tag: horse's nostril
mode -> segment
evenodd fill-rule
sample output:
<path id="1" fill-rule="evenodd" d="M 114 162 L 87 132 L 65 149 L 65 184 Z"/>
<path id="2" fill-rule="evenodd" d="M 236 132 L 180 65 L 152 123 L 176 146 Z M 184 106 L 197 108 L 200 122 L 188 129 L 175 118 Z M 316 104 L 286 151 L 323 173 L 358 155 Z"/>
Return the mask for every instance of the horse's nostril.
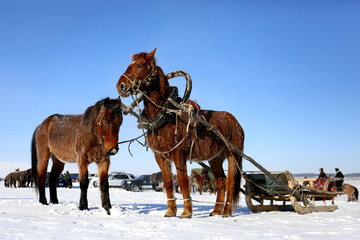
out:
<path id="1" fill-rule="evenodd" d="M 119 151 L 116 149 L 112 149 L 108 151 L 107 154 L 110 155 L 114 155 Z"/>
<path id="2" fill-rule="evenodd" d="M 125 83 L 122 82 L 119 87 L 121 91 L 125 91 Z"/>

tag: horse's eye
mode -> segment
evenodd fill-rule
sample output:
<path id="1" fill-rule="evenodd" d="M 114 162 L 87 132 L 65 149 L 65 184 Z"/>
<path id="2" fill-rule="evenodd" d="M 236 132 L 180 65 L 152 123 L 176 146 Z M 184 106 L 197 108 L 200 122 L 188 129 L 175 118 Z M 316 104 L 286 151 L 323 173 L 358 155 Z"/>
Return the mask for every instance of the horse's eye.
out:
<path id="1" fill-rule="evenodd" d="M 136 67 L 138 68 L 142 68 L 144 66 L 140 64 Z"/>

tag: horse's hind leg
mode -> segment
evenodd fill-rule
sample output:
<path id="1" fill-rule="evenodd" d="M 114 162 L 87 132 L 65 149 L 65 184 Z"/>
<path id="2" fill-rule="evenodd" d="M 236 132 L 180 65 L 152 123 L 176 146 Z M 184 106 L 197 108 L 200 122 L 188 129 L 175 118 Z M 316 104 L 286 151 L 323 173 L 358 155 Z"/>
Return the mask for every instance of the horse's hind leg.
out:
<path id="1" fill-rule="evenodd" d="M 49 180 L 50 198 L 50 202 L 54 204 L 58 204 L 57 191 L 57 185 L 59 177 L 64 168 L 64 163 L 60 161 L 52 154 L 51 157 L 53 161 L 53 165 L 49 176 Z"/>
<path id="2" fill-rule="evenodd" d="M 47 178 L 47 170 L 48 162 L 50 157 L 50 153 L 48 150 L 40 151 L 39 152 L 39 147 L 38 149 L 38 159 L 37 170 L 38 182 L 39 198 L 39 202 L 43 204 L 47 204 L 47 201 L 45 191 L 46 184 Z"/>
<path id="3" fill-rule="evenodd" d="M 108 215 L 110 215 L 110 211 L 111 205 L 109 194 L 108 172 L 110 162 L 111 161 L 105 161 L 98 163 L 98 171 L 100 183 L 100 188 L 101 196 L 102 206 L 106 211 Z M 86 183 L 84 183 L 86 181 L 85 178 L 83 184 L 84 186 Z M 87 201 L 86 203 L 86 208 L 87 206 Z M 87 186 L 88 185 L 88 181 L 87 181 Z M 83 190 L 82 188 L 82 192 L 83 194 Z"/>
<path id="4" fill-rule="evenodd" d="M 236 175 L 238 170 L 237 162 L 237 158 L 233 155 L 230 154 L 228 157 L 228 170 L 226 186 L 226 204 L 225 202 L 224 210 L 222 216 L 225 217 L 230 217 L 232 214 L 232 208 L 236 206 L 232 206 L 232 203 L 233 205 L 235 199 L 239 199 L 237 198 L 239 197 L 234 195 L 238 193 L 235 190 L 235 181 L 239 179 L 236 179 Z"/>
<path id="5" fill-rule="evenodd" d="M 223 169 L 222 165 L 224 159 L 218 158 L 208 162 L 210 163 L 211 170 L 214 175 L 216 183 L 218 188 L 216 202 L 214 209 L 210 214 L 210 216 L 221 215 L 224 206 L 223 205 L 225 197 L 226 181 L 226 176 Z"/>

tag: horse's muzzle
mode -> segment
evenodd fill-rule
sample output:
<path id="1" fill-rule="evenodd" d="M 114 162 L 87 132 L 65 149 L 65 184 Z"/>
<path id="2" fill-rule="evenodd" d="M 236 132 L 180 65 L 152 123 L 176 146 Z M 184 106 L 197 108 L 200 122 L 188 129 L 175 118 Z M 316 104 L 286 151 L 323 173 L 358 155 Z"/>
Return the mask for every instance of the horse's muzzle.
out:
<path id="1" fill-rule="evenodd" d="M 122 97 L 126 97 L 130 96 L 131 92 L 131 88 L 127 88 L 125 83 L 123 82 L 119 83 L 121 84 L 117 84 L 117 90 L 120 96 Z"/>
<path id="2" fill-rule="evenodd" d="M 111 149 L 106 153 L 109 155 L 114 155 L 119 151 L 116 149 Z"/>

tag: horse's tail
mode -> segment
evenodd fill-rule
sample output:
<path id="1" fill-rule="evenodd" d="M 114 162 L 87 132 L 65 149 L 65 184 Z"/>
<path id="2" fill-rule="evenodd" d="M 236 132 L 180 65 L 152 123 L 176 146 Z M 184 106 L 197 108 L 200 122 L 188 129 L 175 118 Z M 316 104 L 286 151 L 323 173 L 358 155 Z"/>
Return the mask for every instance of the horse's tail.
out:
<path id="1" fill-rule="evenodd" d="M 36 133 L 38 129 L 37 127 L 35 131 L 34 131 L 31 143 L 31 150 L 32 168 L 32 175 L 33 181 L 35 184 L 35 188 L 38 189 L 38 173 L 37 169 L 38 161 L 37 153 L 36 142 Z"/>
<path id="2" fill-rule="evenodd" d="M 358 199 L 358 194 L 359 194 L 358 190 L 354 185 L 354 195 L 356 199 L 357 201 Z"/>
<path id="3" fill-rule="evenodd" d="M 242 157 L 240 156 L 238 161 L 238 165 L 240 169 L 239 168 L 235 176 L 235 186 L 233 194 L 232 203 L 232 205 L 235 209 L 238 205 L 240 197 L 241 185 L 242 165 Z"/>
<path id="4" fill-rule="evenodd" d="M 4 182 L 4 186 L 7 187 L 7 181 L 5 177 Z"/>

